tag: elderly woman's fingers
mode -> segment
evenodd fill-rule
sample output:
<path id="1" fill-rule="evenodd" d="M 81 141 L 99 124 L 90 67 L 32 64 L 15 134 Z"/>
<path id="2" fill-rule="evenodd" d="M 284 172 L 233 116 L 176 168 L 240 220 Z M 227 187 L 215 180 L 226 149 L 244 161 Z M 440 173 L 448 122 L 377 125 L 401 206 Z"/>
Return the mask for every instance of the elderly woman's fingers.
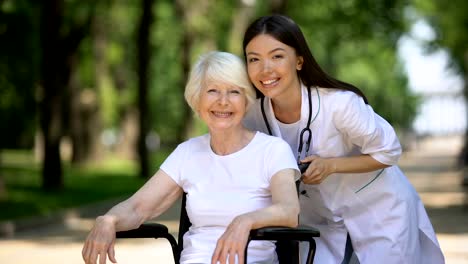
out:
<path id="1" fill-rule="evenodd" d="M 114 263 L 117 263 L 117 261 L 115 257 L 115 249 L 114 251 L 115 242 L 113 242 L 110 246 L 108 250 L 108 252 L 109 260 Z"/>

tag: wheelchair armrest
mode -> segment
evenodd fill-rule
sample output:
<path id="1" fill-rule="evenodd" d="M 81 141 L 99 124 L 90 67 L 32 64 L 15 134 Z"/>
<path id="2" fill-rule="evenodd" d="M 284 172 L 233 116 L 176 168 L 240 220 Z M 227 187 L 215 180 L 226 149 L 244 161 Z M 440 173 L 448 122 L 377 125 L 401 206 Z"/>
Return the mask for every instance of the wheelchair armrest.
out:
<path id="1" fill-rule="evenodd" d="M 250 235 L 250 240 L 287 240 L 306 241 L 310 241 L 314 237 L 319 237 L 320 233 L 317 229 L 310 227 L 302 226 L 293 228 L 287 227 L 266 227 L 258 229 L 251 230 Z"/>
<path id="2" fill-rule="evenodd" d="M 119 238 L 166 238 L 169 234 L 168 228 L 164 225 L 156 223 L 146 223 L 141 225 L 139 225 L 141 226 L 135 229 L 124 231 L 119 231 L 116 233 L 116 237 Z"/>
<path id="3" fill-rule="evenodd" d="M 178 250 L 178 246 L 177 242 L 173 236 L 169 232 L 167 226 L 161 224 L 155 223 L 144 223 L 135 229 L 124 231 L 120 231 L 116 232 L 116 238 L 152 238 L 156 239 L 160 238 L 164 238 L 168 240 L 171 246 L 174 259 L 175 263 L 179 263 L 180 253 Z"/>
<path id="4" fill-rule="evenodd" d="M 252 230 L 250 232 L 248 243 L 252 240 L 264 240 L 287 241 L 305 241 L 309 243 L 309 249 L 305 263 L 309 264 L 313 263 L 314 258 L 316 249 L 316 243 L 313 237 L 319 237 L 321 233 L 317 229 L 310 227 L 302 226 L 293 228 L 287 227 L 266 227 L 258 229 Z M 244 262 L 247 263 L 247 246 L 244 255 Z"/>

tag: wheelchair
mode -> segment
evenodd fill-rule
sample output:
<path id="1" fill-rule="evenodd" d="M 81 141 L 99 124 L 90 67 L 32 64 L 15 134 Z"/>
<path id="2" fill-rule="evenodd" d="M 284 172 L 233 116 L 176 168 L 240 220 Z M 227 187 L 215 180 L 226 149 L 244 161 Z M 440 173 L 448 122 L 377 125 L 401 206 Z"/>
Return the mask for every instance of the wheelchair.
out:
<path id="1" fill-rule="evenodd" d="M 244 263 L 247 264 L 247 248 L 250 241 L 255 240 L 269 240 L 276 241 L 276 250 L 280 264 L 289 264 L 300 263 L 299 252 L 299 242 L 303 241 L 309 243 L 309 249 L 306 263 L 313 263 L 316 249 L 316 245 L 314 237 L 319 237 L 320 233 L 317 229 L 310 227 L 300 227 L 295 228 L 283 227 L 267 227 L 251 230 L 245 250 L 244 259 Z M 171 246 L 175 264 L 179 264 L 180 254 L 183 248 L 183 236 L 191 225 L 185 208 L 186 200 L 186 194 L 184 193 L 182 199 L 181 209 L 179 223 L 178 237 L 177 241 L 169 232 L 167 226 L 157 223 L 144 223 L 138 228 L 126 231 L 120 231 L 116 233 L 116 238 L 164 238 L 168 240 Z"/>

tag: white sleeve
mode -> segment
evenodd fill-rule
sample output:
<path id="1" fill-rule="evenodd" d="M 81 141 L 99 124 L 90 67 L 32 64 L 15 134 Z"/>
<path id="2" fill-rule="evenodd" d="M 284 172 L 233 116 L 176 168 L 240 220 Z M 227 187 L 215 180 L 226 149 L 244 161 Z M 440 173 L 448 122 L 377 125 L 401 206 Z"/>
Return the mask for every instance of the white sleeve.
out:
<path id="1" fill-rule="evenodd" d="M 175 150 L 171 153 L 161 165 L 160 168 L 162 170 L 172 178 L 178 185 L 182 187 L 182 174 L 181 176 L 182 161 L 187 160 L 185 157 L 187 155 L 188 151 L 188 147 L 186 142 L 179 144 Z"/>
<path id="2" fill-rule="evenodd" d="M 268 177 L 269 182 L 274 174 L 282 170 L 287 169 L 293 169 L 296 171 L 295 176 L 295 180 L 297 180 L 301 177 L 298 167 L 297 162 L 294 156 L 290 147 L 283 139 L 279 138 L 274 138 L 272 144 L 270 144 L 270 148 L 264 152 L 265 154 L 265 159 Z"/>
<path id="3" fill-rule="evenodd" d="M 336 111 L 333 116 L 333 122 L 339 131 L 349 138 L 350 142 L 361 148 L 361 153 L 368 154 L 381 163 L 389 165 L 394 165 L 397 163 L 402 151 L 398 138 L 392 126 L 385 120 L 373 111 L 372 107 L 364 102 L 363 98 L 352 92 L 341 92 L 342 98 L 336 102 Z"/>

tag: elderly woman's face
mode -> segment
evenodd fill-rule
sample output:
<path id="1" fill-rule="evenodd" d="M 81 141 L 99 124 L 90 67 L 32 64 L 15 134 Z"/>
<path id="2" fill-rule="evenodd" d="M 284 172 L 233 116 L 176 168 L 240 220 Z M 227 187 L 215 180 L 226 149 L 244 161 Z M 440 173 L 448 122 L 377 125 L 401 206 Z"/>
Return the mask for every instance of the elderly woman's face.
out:
<path id="1" fill-rule="evenodd" d="M 247 99 L 243 89 L 233 85 L 225 83 L 213 81 L 214 82 L 208 82 L 206 86 L 201 89 L 198 107 L 198 113 L 202 120 L 206 123 L 210 130 L 221 130 L 239 127 L 246 112 Z"/>

